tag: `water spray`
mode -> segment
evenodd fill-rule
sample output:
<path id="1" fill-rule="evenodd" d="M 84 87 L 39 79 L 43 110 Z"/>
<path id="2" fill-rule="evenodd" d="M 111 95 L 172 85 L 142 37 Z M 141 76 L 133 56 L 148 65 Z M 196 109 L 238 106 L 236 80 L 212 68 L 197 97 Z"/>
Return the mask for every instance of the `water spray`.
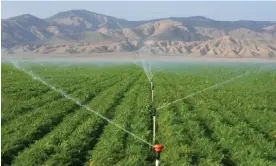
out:
<path id="1" fill-rule="evenodd" d="M 78 105 L 78 106 L 82 107 L 88 111 L 89 111 L 101 118 L 109 123 L 113 125 L 119 129 L 129 134 L 138 140 L 150 146 L 150 147 L 154 147 L 154 145 L 152 144 L 140 137 L 124 128 L 118 124 L 114 122 L 110 119 L 99 113 L 99 112 L 92 109 L 86 105 L 84 105 L 77 99 L 69 95 L 64 91 L 61 89 L 59 89 L 44 80 L 33 72 L 32 71 L 28 71 L 18 65 L 18 64 L 11 61 L 9 62 L 17 69 L 25 73 L 34 79 L 40 82 L 56 92 L 59 93 L 65 98 L 72 101 Z"/>
<path id="2" fill-rule="evenodd" d="M 247 75 L 251 73 L 250 72 L 246 72 L 242 74 L 227 80 L 220 83 L 218 83 L 209 87 L 206 88 L 193 93 L 182 98 L 180 98 L 164 105 L 159 107 L 159 108 L 156 109 L 159 110 L 169 106 L 180 101 L 185 99 L 196 95 L 200 93 L 204 92 L 208 90 L 217 88 L 233 81 L 235 81 L 235 80 Z"/>

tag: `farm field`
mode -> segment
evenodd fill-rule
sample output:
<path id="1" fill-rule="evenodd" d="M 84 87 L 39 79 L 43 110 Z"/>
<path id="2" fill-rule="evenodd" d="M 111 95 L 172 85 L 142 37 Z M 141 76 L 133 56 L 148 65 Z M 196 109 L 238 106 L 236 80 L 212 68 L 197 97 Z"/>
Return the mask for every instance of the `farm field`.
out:
<path id="1" fill-rule="evenodd" d="M 78 63 L 74 64 L 60 63 L 18 63 L 19 69 L 8 63 L 2 64 L 2 92 L 1 133 L 2 140 L 1 161 L 2 165 L 30 166 L 35 165 L 88 165 L 91 161 L 94 166 L 145 166 L 154 165 L 154 152 L 152 146 L 152 119 L 149 107 L 151 100 L 151 91 L 148 79 L 142 67 L 132 63 Z M 236 165 L 249 166 L 276 166 L 276 64 L 250 63 L 184 63 L 151 62 L 154 86 L 154 98 L 157 109 L 157 127 L 156 138 L 165 148 L 161 155 L 161 166 L 199 165 L 204 166 L 219 165 L 232 166 Z M 108 122 L 107 118 L 113 122 Z"/>

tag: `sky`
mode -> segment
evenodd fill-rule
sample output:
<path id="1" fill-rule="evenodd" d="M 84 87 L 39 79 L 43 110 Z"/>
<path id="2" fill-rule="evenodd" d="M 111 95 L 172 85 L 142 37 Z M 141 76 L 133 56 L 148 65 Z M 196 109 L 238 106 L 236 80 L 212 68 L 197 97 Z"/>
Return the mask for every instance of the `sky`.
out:
<path id="1" fill-rule="evenodd" d="M 259 1 L 251 2 L 239 2 L 235 1 L 223 2 L 222 1 L 204 2 L 195 1 L 193 2 L 183 1 L 171 2 L 173 1 L 163 2 L 154 1 L 150 2 L 134 1 L 109 2 L 105 1 L 100 2 L 86 1 L 79 2 L 75 1 L 28 1 L 2 1 L 1 14 L 1 18 L 7 18 L 23 14 L 30 14 L 42 18 L 47 18 L 59 12 L 76 9 L 85 9 L 94 12 L 99 13 L 129 20 L 144 20 L 160 18 L 171 17 L 205 16 L 206 17 L 217 20 L 229 21 L 244 20 L 267 21 L 276 21 L 276 1 L 264 2 Z"/>

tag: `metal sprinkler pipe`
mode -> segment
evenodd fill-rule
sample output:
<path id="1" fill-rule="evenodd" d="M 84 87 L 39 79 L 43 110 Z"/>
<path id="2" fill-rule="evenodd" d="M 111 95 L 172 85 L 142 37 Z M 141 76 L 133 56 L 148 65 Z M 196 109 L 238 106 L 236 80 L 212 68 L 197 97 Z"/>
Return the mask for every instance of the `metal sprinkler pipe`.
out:
<path id="1" fill-rule="evenodd" d="M 152 96 L 151 94 L 152 98 L 151 96 L 152 99 L 152 104 L 154 101 L 154 86 L 152 80 L 150 81 L 151 87 Z"/>
<path id="2" fill-rule="evenodd" d="M 151 93 L 152 94 L 151 97 L 151 107 L 153 122 L 153 144 L 155 144 L 156 132 L 156 108 L 154 102 L 154 87 L 153 82 L 151 77 L 150 81 Z"/>

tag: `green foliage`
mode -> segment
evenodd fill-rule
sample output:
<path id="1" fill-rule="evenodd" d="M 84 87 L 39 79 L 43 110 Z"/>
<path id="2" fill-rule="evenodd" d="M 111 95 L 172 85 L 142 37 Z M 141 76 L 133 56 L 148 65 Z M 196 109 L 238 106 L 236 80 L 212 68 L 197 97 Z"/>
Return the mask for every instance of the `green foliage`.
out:
<path id="1" fill-rule="evenodd" d="M 157 72 L 153 67 L 155 90 L 155 102 L 158 107 L 244 73 L 251 73 L 228 84 L 209 90 L 179 101 L 157 111 L 157 140 L 166 147 L 161 156 L 162 165 L 190 165 L 211 166 L 258 165 L 272 166 L 276 164 L 276 72 L 275 67 L 264 69 L 260 72 L 261 65 L 241 64 L 196 64 L 176 63 L 164 66 L 163 72 Z M 144 143 L 70 100 L 24 73 L 7 64 L 2 64 L 2 128 L 2 142 L 1 161 L 3 165 L 89 165 L 89 161 L 93 160 L 93 165 L 114 165 L 119 166 L 154 165 L 154 155 L 152 147 Z M 77 99 L 83 104 L 98 112 L 122 127 L 150 143 L 152 142 L 152 119 L 149 107 L 151 94 L 149 84 L 143 70 L 137 66 L 129 64 L 89 65 L 46 64 L 42 66 L 35 64 L 20 64 L 27 70 L 31 70 L 47 82 Z"/>

